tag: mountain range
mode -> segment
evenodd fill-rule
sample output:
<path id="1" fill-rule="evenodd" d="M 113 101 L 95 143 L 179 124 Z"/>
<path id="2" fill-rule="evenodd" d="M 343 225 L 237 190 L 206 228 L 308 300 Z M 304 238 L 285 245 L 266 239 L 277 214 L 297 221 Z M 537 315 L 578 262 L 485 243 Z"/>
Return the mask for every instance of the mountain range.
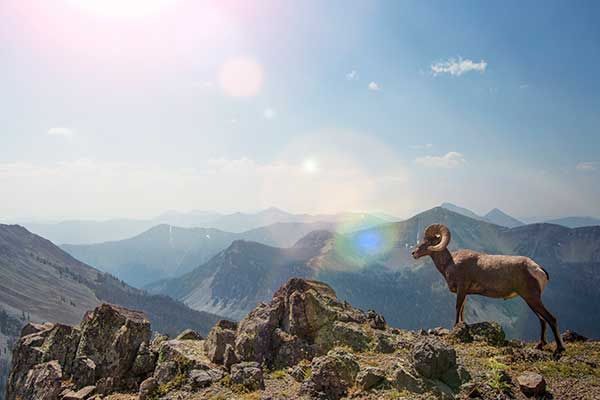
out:
<path id="1" fill-rule="evenodd" d="M 498 208 L 494 208 L 485 215 L 481 216 L 468 209 L 451 203 L 446 202 L 442 203 L 441 207 L 465 216 L 470 218 L 484 221 L 501 226 L 511 228 L 526 225 L 519 220 L 507 214 Z"/>
<path id="2" fill-rule="evenodd" d="M 223 214 L 211 211 L 202 211 L 198 210 L 185 213 L 171 211 L 150 219 L 113 219 L 104 221 L 84 220 L 75 220 L 47 223 L 36 222 L 30 223 L 21 223 L 29 230 L 57 244 L 87 244 L 121 240 L 138 235 L 155 226 L 163 224 L 181 227 L 196 227 L 211 228 L 234 233 L 240 233 L 277 223 L 305 223 L 326 222 L 336 224 L 341 231 L 353 230 L 395 220 L 396 218 L 383 214 L 347 213 L 314 215 L 290 213 L 273 207 L 253 213 L 245 213 L 239 212 L 228 214 Z"/>
<path id="3" fill-rule="evenodd" d="M 549 308 L 555 312 L 563 328 L 573 329 L 593 337 L 600 337 L 600 311 L 595 306 L 600 300 L 598 270 L 600 266 L 600 227 L 571 229 L 551 224 L 538 224 L 508 228 L 464 216 L 439 206 L 402 222 L 391 223 L 343 235 L 322 231 L 312 232 L 287 249 L 277 248 L 253 242 L 237 241 L 206 263 L 184 276 L 156 283 L 146 288 L 151 292 L 171 295 L 196 309 L 217 313 L 237 320 L 259 302 L 267 300 L 278 285 L 293 276 L 317 279 L 330 284 L 342 298 L 365 309 L 371 308 L 382 312 L 393 326 L 412 329 L 451 325 L 455 300 L 442 277 L 428 259 L 412 260 L 410 251 L 428 225 L 434 223 L 445 223 L 452 231 L 451 249 L 466 248 L 493 254 L 518 254 L 532 257 L 549 272 L 551 279 L 544 298 Z M 537 333 L 538 322 L 521 299 L 499 300 L 470 296 L 467 303 L 467 320 L 492 320 L 500 322 L 512 337 L 533 338 Z"/>
<path id="4" fill-rule="evenodd" d="M 76 258 L 103 271 L 108 272 L 136 287 L 140 287 L 156 281 L 170 277 L 180 276 L 203 264 L 236 240 L 246 240 L 274 246 L 285 247 L 293 245 L 298 239 L 312 231 L 324 229 L 335 230 L 337 226 L 332 222 L 320 222 L 308 223 L 292 222 L 290 223 L 278 223 L 240 233 L 233 233 L 211 228 L 185 228 L 168 225 L 158 225 L 134 237 L 125 240 L 85 245 L 61 245 L 63 249 Z"/>
<path id="5" fill-rule="evenodd" d="M 600 226 L 600 219 L 588 216 L 570 216 L 557 218 L 547 217 L 533 217 L 523 218 L 522 221 L 511 216 L 496 207 L 486 214 L 481 216 L 468 209 L 451 203 L 445 202 L 440 206 L 452 211 L 474 219 L 478 219 L 498 225 L 511 228 L 528 224 L 539 223 L 543 223 L 560 225 L 569 228 L 575 228 L 591 226 Z"/>
<path id="6" fill-rule="evenodd" d="M 99 271 L 77 260 L 47 240 L 30 232 L 19 225 L 0 225 L 0 367 L 0 389 L 2 393 L 12 346 L 15 340 L 19 336 L 21 327 L 28 321 L 37 322 L 53 321 L 68 324 L 78 323 L 86 311 L 95 307 L 103 301 L 145 311 L 151 320 L 154 329 L 173 335 L 188 327 L 206 333 L 220 317 L 204 312 L 193 310 L 183 304 L 165 296 L 149 295 L 143 291 L 131 287 L 110 275 Z"/>

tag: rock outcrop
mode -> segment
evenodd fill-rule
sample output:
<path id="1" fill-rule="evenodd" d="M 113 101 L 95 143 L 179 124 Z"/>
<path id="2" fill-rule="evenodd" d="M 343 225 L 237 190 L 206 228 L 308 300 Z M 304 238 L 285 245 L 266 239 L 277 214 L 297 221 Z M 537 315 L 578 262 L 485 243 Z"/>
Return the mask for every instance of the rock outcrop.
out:
<path id="1" fill-rule="evenodd" d="M 551 354 L 515 341 L 507 342 L 500 327 L 495 323 L 460 324 L 451 331 L 441 328 L 417 332 L 389 328 L 382 316 L 373 311 L 363 312 L 338 299 L 332 289 L 323 283 L 301 279 L 291 279 L 277 291 L 269 303 L 260 304 L 239 323 L 223 320 L 216 324 L 205 339 L 188 329 L 171 339 L 156 332 L 151 340 L 150 325 L 143 313 L 105 304 L 86 314 L 81 324 L 76 327 L 58 324 L 29 324 L 24 327 L 14 355 L 15 363 L 10 376 L 8 400 L 99 400 L 104 398 L 135 400 L 190 400 L 216 398 L 312 399 L 335 400 L 344 398 L 381 399 L 471 398 L 496 399 L 512 393 L 521 396 L 542 396 L 550 385 L 538 372 L 521 373 L 531 365 L 555 362 Z M 564 366 L 557 366 L 554 371 L 587 372 L 594 377 L 597 361 L 591 357 L 600 352 L 594 341 L 573 344 L 593 350 L 576 357 L 567 354 Z M 508 367 L 511 363 L 520 365 L 513 372 Z"/>
<path id="2" fill-rule="evenodd" d="M 384 318 L 373 312 L 369 314 L 352 307 L 348 304 L 338 300 L 333 290 L 327 285 L 320 282 L 296 278 L 292 278 L 275 293 L 271 302 L 260 304 L 239 323 L 235 338 L 234 350 L 238 360 L 260 362 L 274 368 L 280 368 L 294 365 L 303 359 L 311 359 L 317 355 L 324 354 L 337 345 L 346 345 L 359 351 L 367 349 L 373 341 L 373 337 L 366 332 L 375 318 L 375 326 L 380 327 L 385 325 Z"/>
<path id="3" fill-rule="evenodd" d="M 137 377 L 132 371 L 138 351 L 150 338 L 150 324 L 144 314 L 113 305 L 103 304 L 85 315 L 79 328 L 60 324 L 28 325 L 23 329 L 23 335 L 15 347 L 13 367 L 9 379 L 7 393 L 7 400 L 27 399 L 31 398 L 56 399 L 63 393 L 62 397 L 73 394 L 88 386 L 94 386 L 94 391 L 105 392 L 136 387 L 143 376 Z"/>

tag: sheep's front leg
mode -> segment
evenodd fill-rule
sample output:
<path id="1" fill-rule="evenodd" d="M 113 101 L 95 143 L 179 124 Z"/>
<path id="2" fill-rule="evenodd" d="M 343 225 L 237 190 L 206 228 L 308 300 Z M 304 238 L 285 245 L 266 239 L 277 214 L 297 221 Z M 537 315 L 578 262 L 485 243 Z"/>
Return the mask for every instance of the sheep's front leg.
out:
<path id="1" fill-rule="evenodd" d="M 456 307 L 455 318 L 455 325 L 459 323 L 461 321 L 461 317 L 463 310 L 464 305 L 466 298 L 466 291 L 459 288 L 457 291 Z"/>

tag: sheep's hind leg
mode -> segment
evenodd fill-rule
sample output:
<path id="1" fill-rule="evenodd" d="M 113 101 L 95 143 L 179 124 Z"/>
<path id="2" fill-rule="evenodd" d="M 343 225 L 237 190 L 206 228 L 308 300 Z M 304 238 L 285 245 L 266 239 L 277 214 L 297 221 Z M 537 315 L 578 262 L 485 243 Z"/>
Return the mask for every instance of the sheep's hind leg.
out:
<path id="1" fill-rule="evenodd" d="M 546 309 L 541 300 L 538 296 L 537 298 L 526 298 L 525 300 L 530 307 L 536 314 L 544 319 L 550 326 L 556 341 L 556 347 L 555 354 L 559 354 L 565 350 L 565 348 L 558 328 L 558 324 L 556 318 Z"/>
<path id="2" fill-rule="evenodd" d="M 546 339 L 546 329 L 547 325 L 545 320 L 540 316 L 538 314 L 538 317 L 540 322 L 541 330 L 541 334 L 540 341 L 535 348 L 541 350 L 547 344 Z"/>
<path id="3" fill-rule="evenodd" d="M 459 323 L 461 319 L 461 316 L 466 298 L 466 294 L 465 291 L 459 289 L 457 292 L 456 306 L 455 317 L 455 325 Z"/>
<path id="4" fill-rule="evenodd" d="M 466 295 L 464 300 L 460 311 L 460 322 L 465 322 L 464 314 L 466 301 Z"/>

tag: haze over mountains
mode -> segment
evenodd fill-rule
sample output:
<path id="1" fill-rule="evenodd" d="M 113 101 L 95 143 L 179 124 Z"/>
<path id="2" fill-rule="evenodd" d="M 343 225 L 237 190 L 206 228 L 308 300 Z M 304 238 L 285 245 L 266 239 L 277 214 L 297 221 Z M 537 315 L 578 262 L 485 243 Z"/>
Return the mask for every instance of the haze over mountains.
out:
<path id="1" fill-rule="evenodd" d="M 574 228 L 600 225 L 600 219 L 588 216 L 570 216 L 557 218 L 549 217 L 535 217 L 523 218 L 523 221 L 509 215 L 498 208 L 494 208 L 485 215 L 481 216 L 468 209 L 451 203 L 446 202 L 441 204 L 441 207 L 466 216 L 475 219 L 486 221 L 498 225 L 511 228 L 527 224 L 540 223 L 544 223 L 560 225 L 569 228 Z"/>
<path id="2" fill-rule="evenodd" d="M 184 228 L 167 225 L 158 225 L 139 235 L 125 240 L 85 245 L 63 245 L 62 248 L 78 259 L 114 275 L 137 288 L 165 278 L 183 275 L 204 263 L 237 240 L 248 240 L 273 246 L 286 247 L 290 246 L 303 236 L 312 231 L 321 229 L 336 230 L 336 225 L 331 222 L 304 223 L 294 222 L 292 223 L 278 223 L 240 233 L 235 233 L 209 228 Z"/>
<path id="3" fill-rule="evenodd" d="M 77 220 L 49 223 L 21 223 L 29 230 L 44 237 L 57 244 L 87 244 L 121 240 L 133 237 L 155 226 L 163 224 L 181 227 L 194 227 L 211 228 L 234 233 L 239 233 L 277 223 L 287 222 L 306 223 L 324 222 L 335 223 L 340 230 L 357 229 L 395 220 L 396 218 L 383 214 L 347 213 L 314 215 L 306 214 L 293 214 L 274 207 L 269 208 L 255 213 L 246 213 L 238 212 L 230 214 L 223 214 L 211 211 L 193 211 L 186 213 L 171 211 L 154 218 L 145 220 L 125 219 L 115 219 L 103 221 L 83 220 Z"/>
<path id="4" fill-rule="evenodd" d="M 438 207 L 405 221 L 386 224 L 345 235 L 320 231 L 311 233 L 290 248 L 282 249 L 251 242 L 237 241 L 206 263 L 186 275 L 149 286 L 150 291 L 174 296 L 194 308 L 218 313 L 237 320 L 258 302 L 267 300 L 278 285 L 293 275 L 322 280 L 331 285 L 341 297 L 364 309 L 373 308 L 383 313 L 392 325 L 412 329 L 442 325 L 449 326 L 453 318 L 454 295 L 449 292 L 445 282 L 429 259 L 412 260 L 409 251 L 430 223 L 445 223 L 452 231 L 451 249 L 464 248 L 499 254 L 517 254 L 531 256 L 549 271 L 551 279 L 544 296 L 547 306 L 556 313 L 563 328 L 573 329 L 593 337 L 600 337 L 600 311 L 594 306 L 600 299 L 597 289 L 600 280 L 595 272 L 600 268 L 600 227 L 571 229 L 549 224 L 528 225 L 510 229 L 469 217 Z M 531 338 L 536 335 L 538 322 L 521 299 L 502 301 L 470 295 L 467 305 L 467 317 L 470 321 L 491 319 L 501 322 L 512 336 Z"/>

